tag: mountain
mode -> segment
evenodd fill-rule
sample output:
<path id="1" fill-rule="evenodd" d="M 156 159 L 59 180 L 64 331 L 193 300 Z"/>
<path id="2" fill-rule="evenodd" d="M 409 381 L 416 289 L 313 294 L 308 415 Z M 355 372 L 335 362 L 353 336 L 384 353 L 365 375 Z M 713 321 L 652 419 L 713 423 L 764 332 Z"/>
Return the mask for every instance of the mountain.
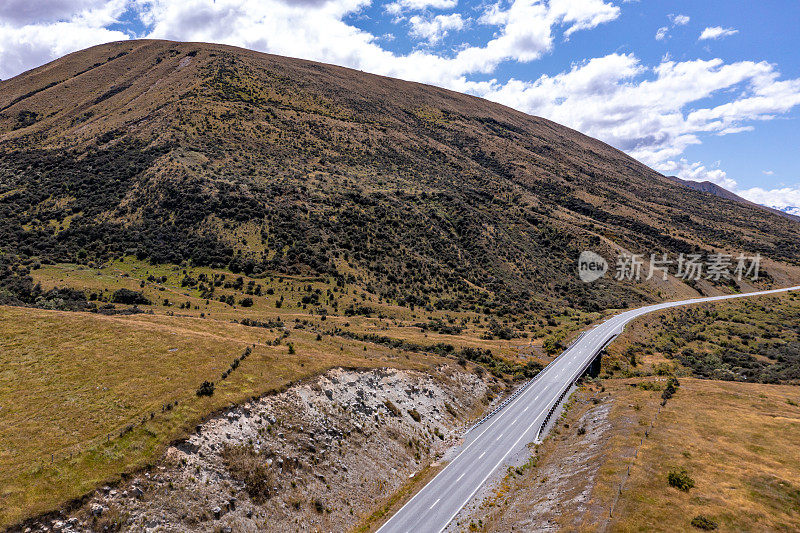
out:
<path id="1" fill-rule="evenodd" d="M 668 178 L 688 188 L 737 202 L 760 207 L 791 219 L 800 222 L 800 209 L 789 207 L 781 209 L 754 203 L 747 200 L 720 186 L 709 181 L 703 181 L 699 182 L 690 180 L 684 180 L 675 176 L 668 176 Z"/>
<path id="2" fill-rule="evenodd" d="M 595 309 L 647 301 L 709 287 L 678 282 L 632 284 L 607 278 L 589 285 L 578 280 L 574 264 L 582 249 L 597 250 L 611 259 L 618 248 L 644 254 L 723 250 L 766 255 L 772 280 L 795 275 L 800 256 L 800 224 L 755 206 L 685 188 L 602 142 L 555 123 L 465 94 L 334 66 L 211 44 L 142 40 L 105 44 L 69 55 L 0 83 L 0 234 L 6 299 L 25 301 L 19 276 L 32 261 L 98 263 L 129 254 L 158 263 L 211 265 L 247 273 L 330 274 L 360 283 L 368 292 L 401 305 L 510 313 L 556 306 Z"/>

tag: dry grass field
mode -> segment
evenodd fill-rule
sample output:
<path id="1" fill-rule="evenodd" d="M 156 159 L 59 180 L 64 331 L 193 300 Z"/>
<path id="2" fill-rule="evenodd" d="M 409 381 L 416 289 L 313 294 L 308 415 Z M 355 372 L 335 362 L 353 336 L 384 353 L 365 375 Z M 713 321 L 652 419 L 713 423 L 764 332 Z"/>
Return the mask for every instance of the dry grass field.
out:
<path id="1" fill-rule="evenodd" d="M 661 412 L 635 458 L 627 458 L 632 470 L 615 507 L 610 530 L 623 532 L 644 531 L 691 531 L 693 518 L 704 517 L 714 523 L 720 531 L 796 531 L 800 528 L 800 451 L 797 447 L 800 437 L 800 390 L 792 386 L 735 383 L 684 378 L 680 390 Z M 669 473 L 684 469 L 695 484 L 687 492 L 668 485 Z M 606 469 L 606 481 L 613 481 L 612 470 L 621 475 L 621 463 Z M 622 395 L 618 400 L 620 405 L 627 401 Z"/>
<path id="2" fill-rule="evenodd" d="M 671 531 L 696 529 L 715 525 L 719 531 L 797 531 L 800 527 L 800 451 L 795 444 L 800 441 L 800 389 L 795 385 L 748 383 L 748 379 L 797 383 L 797 369 L 794 352 L 797 341 L 797 318 L 800 311 L 800 296 L 792 294 L 676 309 L 636 322 L 608 349 L 611 355 L 606 366 L 613 375 L 645 377 L 605 380 L 616 404 L 610 415 L 615 427 L 623 427 L 626 420 L 637 428 L 611 437 L 611 458 L 601 470 L 605 476 L 594 494 L 606 503 L 612 500 L 629 464 L 631 470 L 614 510 L 611 531 Z M 656 417 L 661 394 L 629 386 L 630 382 L 655 382 L 666 370 L 680 375 L 681 387 Z M 685 470 L 695 485 L 686 492 L 668 485 L 669 473 Z M 691 378 L 692 374 L 724 377 L 727 381 Z M 638 354 L 636 366 L 629 364 L 631 352 Z M 654 427 L 641 442 L 651 423 Z"/>
<path id="3" fill-rule="evenodd" d="M 573 396 L 562 419 L 542 445 L 532 448 L 532 459 L 522 468 L 511 469 L 465 523 L 477 531 L 534 531 L 545 530 L 601 532 L 673 531 L 702 531 L 691 522 L 721 531 L 784 532 L 800 530 L 800 452 L 796 447 L 800 434 L 800 389 L 793 386 L 725 382 L 684 377 L 676 394 L 661 408 L 661 388 L 665 384 L 663 377 L 609 379 L 587 384 Z M 669 485 L 669 473 L 685 471 L 694 484 L 687 492 Z"/>

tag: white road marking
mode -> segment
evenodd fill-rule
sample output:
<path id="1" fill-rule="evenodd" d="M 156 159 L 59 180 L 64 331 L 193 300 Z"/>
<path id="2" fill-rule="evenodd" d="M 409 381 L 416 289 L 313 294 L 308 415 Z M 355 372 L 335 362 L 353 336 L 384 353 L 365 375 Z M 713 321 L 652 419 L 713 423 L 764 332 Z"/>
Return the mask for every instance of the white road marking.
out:
<path id="1" fill-rule="evenodd" d="M 485 455 L 486 451 L 482 452 L 480 456 L 477 458 L 480 459 Z"/>
<path id="2" fill-rule="evenodd" d="M 465 472 L 461 474 L 456 480 L 456 482 L 460 481 L 464 476 L 467 473 Z"/>
<path id="3" fill-rule="evenodd" d="M 430 507 L 429 510 L 433 509 L 439 502 L 441 499 L 442 498 L 438 498 Z"/>

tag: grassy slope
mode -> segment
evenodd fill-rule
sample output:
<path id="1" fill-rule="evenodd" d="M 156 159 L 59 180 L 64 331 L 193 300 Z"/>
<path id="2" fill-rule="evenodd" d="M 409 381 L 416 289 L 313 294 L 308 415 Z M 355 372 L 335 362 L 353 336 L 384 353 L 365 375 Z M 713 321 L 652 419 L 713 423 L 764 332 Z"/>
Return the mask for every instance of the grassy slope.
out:
<path id="1" fill-rule="evenodd" d="M 680 308 L 652 315 L 646 320 L 634 322 L 608 350 L 610 356 L 605 363 L 607 370 L 625 375 L 644 374 L 660 370 L 676 371 L 680 374 L 729 380 L 800 384 L 800 294 L 795 292 L 776 296 Z M 639 365 L 632 365 L 631 354 L 637 354 L 634 358 Z"/>
<path id="2" fill-rule="evenodd" d="M 675 279 L 632 287 L 611 280 L 586 286 L 574 277 L 574 260 L 583 248 L 599 249 L 611 255 L 618 246 L 641 253 L 723 249 L 761 254 L 796 263 L 799 226 L 769 212 L 682 188 L 611 147 L 556 124 L 490 102 L 444 90 L 339 68 L 218 45 L 156 41 L 136 41 L 93 47 L 2 83 L 0 102 L 0 190 L 0 234 L 11 252 L 61 261 L 103 261 L 134 249 L 161 262 L 218 264 L 254 262 L 257 269 L 303 272 L 353 268 L 386 299 L 498 309 L 568 305 L 586 310 L 695 294 L 695 289 Z M 800 274 L 796 268 L 767 262 L 777 285 Z M 35 123 L 19 128 L 19 113 L 38 113 Z M 709 294 L 730 289 L 701 283 L 696 288 Z"/>

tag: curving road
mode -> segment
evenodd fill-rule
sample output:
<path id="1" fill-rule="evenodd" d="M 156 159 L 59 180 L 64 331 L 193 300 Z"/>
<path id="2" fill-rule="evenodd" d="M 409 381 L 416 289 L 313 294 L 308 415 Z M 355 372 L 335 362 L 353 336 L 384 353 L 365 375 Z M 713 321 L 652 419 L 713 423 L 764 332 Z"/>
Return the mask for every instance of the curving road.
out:
<path id="1" fill-rule="evenodd" d="M 423 488 L 378 530 L 382 533 L 441 532 L 470 500 L 491 475 L 502 465 L 508 456 L 535 440 L 550 411 L 560 400 L 562 396 L 583 373 L 602 349 L 621 332 L 627 323 L 644 314 L 673 307 L 729 299 L 765 295 L 800 289 L 800 285 L 789 288 L 661 303 L 623 312 L 608 319 L 587 332 L 536 376 L 531 384 L 495 415 L 468 433 L 459 453 L 438 475 Z"/>

